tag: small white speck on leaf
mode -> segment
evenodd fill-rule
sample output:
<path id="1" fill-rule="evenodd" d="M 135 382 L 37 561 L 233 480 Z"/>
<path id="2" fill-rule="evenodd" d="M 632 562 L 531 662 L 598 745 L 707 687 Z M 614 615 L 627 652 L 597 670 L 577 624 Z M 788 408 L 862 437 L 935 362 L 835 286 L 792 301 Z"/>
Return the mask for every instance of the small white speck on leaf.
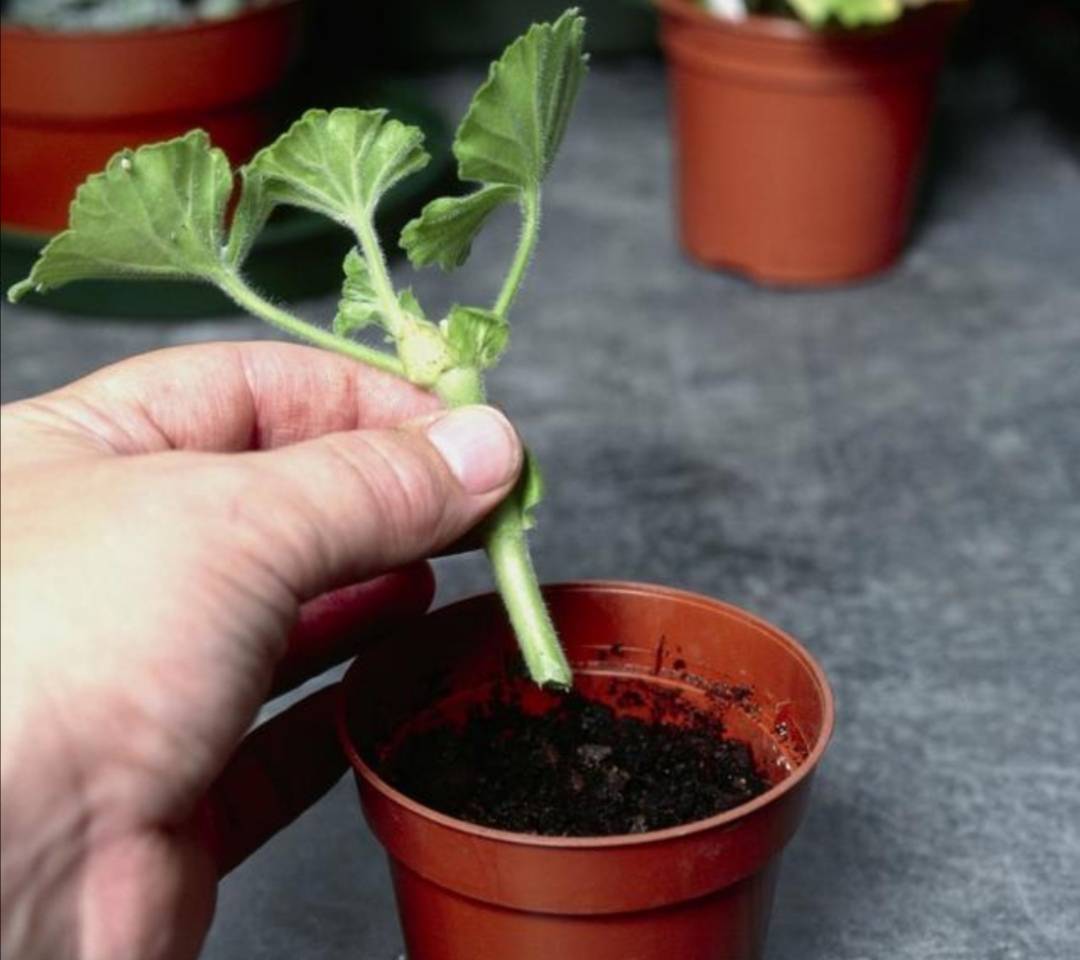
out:
<path id="1" fill-rule="evenodd" d="M 130 172 L 132 168 L 132 162 L 130 158 L 126 156 L 121 158 L 120 165 L 122 169 L 126 172 Z"/>

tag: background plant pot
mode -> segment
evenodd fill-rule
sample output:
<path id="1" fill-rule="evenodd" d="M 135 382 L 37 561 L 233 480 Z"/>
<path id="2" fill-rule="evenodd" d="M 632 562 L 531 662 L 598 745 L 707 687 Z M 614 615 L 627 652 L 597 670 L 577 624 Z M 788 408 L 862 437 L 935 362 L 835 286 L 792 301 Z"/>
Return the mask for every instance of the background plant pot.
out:
<path id="1" fill-rule="evenodd" d="M 692 257 L 708 265 L 733 268 L 766 283 L 806 285 L 836 283 L 872 274 L 890 266 L 900 253 L 908 227 L 939 74 L 950 36 L 964 3 L 934 3 L 883 29 L 814 31 L 793 20 L 757 16 L 738 23 L 714 17 L 687 0 L 658 0 L 661 13 L 661 43 L 669 64 L 676 151 L 676 172 L 681 241 Z"/>
<path id="2" fill-rule="evenodd" d="M 56 231 L 66 226 L 68 206 L 76 188 L 87 175 L 103 168 L 109 157 L 121 148 L 173 137 L 201 125 L 234 162 L 244 162 L 272 134 L 274 119 L 264 99 L 284 76 L 299 46 L 303 5 L 299 0 L 282 0 L 227 19 L 111 33 L 71 33 L 33 30 L 5 23 L 0 29 L 0 221 L 5 227 L 31 231 Z"/>
<path id="3" fill-rule="evenodd" d="M 477 958 L 627 960 L 750 960 L 761 956 L 780 853 L 801 820 L 813 772 L 825 749 L 833 724 L 833 701 L 824 675 L 806 651 L 781 631 L 738 609 L 707 598 L 655 586 L 599 582 L 551 586 L 544 591 L 582 690 L 608 700 L 610 677 L 638 677 L 647 696 L 641 707 L 613 703 L 619 712 L 648 711 L 675 690 L 699 708 L 722 713 L 729 735 L 747 740 L 775 785 L 755 800 L 711 819 L 651 833 L 601 838 L 538 837 L 483 828 L 436 813 L 392 789 L 373 770 L 377 749 L 405 725 L 436 716 L 454 719 L 516 672 L 517 651 L 499 599 L 492 594 L 464 601 L 429 615 L 404 634 L 376 643 L 357 659 L 344 682 L 338 726 L 357 778 L 363 808 L 374 833 L 387 850 L 410 960 L 473 960 Z M 751 691 L 743 702 L 708 693 L 702 685 L 743 685 Z"/>

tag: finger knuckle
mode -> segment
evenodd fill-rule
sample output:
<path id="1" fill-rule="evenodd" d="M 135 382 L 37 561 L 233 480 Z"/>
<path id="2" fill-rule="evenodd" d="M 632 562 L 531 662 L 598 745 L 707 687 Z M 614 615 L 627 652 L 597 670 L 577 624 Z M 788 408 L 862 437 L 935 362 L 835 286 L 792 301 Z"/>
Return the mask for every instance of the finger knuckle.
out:
<path id="1" fill-rule="evenodd" d="M 406 540 L 416 528 L 437 529 L 442 526 L 447 504 L 447 489 L 443 478 L 423 454 L 402 438 L 380 433 L 354 435 L 346 441 L 342 438 L 331 443 L 329 449 L 349 473 L 350 479 L 358 488 L 358 495 L 373 517 L 377 518 L 390 542 L 395 544 Z"/>

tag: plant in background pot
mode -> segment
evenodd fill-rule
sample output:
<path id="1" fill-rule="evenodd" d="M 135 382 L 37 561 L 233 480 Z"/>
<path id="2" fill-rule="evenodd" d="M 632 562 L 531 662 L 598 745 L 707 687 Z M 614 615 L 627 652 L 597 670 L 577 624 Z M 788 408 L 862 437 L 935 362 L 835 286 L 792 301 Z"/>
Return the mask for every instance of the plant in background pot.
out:
<path id="1" fill-rule="evenodd" d="M 661 13 L 661 43 L 669 64 L 675 142 L 678 217 L 682 244 L 693 258 L 707 265 L 734 269 L 764 283 L 791 285 L 837 284 L 884 270 L 898 258 L 907 233 L 929 126 L 937 78 L 964 0 L 905 2 L 892 0 L 710 0 L 710 10 L 695 0 L 657 0 Z"/>
<path id="2" fill-rule="evenodd" d="M 338 730 L 354 768 L 366 816 L 389 855 L 410 960 L 548 959 L 554 954 L 577 960 L 751 960 L 761 955 L 780 852 L 800 821 L 812 774 L 831 734 L 834 710 L 825 677 L 806 651 L 776 628 L 718 601 L 657 586 L 596 582 L 539 588 L 524 537 L 542 489 L 531 457 L 516 492 L 486 521 L 482 534 L 499 591 L 442 609 L 363 652 L 342 686 Z M 484 374 L 508 345 L 508 317 L 537 242 L 542 184 L 553 163 L 584 73 L 583 20 L 572 9 L 552 24 L 535 25 L 494 63 L 458 130 L 452 149 L 470 192 L 433 201 L 402 231 L 401 242 L 414 266 L 460 267 L 491 212 L 507 202 L 521 209 L 521 231 L 504 281 L 492 305 L 454 305 L 439 322 L 430 321 L 410 289 L 395 289 L 373 226 L 376 207 L 387 190 L 427 162 L 420 132 L 375 110 L 311 110 L 239 172 L 239 194 L 229 218 L 235 179 L 224 154 L 202 132 L 120 153 L 77 191 L 68 229 L 52 241 L 11 298 L 92 277 L 137 276 L 207 280 L 254 314 L 293 334 L 410 379 L 455 406 L 484 400 Z M 331 330 L 309 323 L 259 295 L 242 276 L 245 257 L 272 208 L 298 205 L 336 220 L 351 229 L 357 243 L 345 259 L 342 297 Z M 397 348 L 392 354 L 354 339 L 356 331 L 379 327 Z"/>

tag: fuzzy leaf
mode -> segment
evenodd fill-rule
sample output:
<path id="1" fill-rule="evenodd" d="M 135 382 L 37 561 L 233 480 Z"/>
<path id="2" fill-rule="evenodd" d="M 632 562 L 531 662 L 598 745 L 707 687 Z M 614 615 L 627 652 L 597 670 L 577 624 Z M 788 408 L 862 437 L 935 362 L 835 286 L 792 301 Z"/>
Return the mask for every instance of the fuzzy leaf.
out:
<path id="1" fill-rule="evenodd" d="M 494 209 L 502 204 L 538 190 L 560 146 L 588 59 L 582 54 L 585 20 L 572 8 L 554 22 L 535 25 L 510 45 L 491 67 L 487 79 L 477 92 L 457 132 L 453 147 L 460 179 L 483 184 L 475 193 L 432 201 L 403 231 L 400 242 L 415 267 L 435 263 L 448 270 L 460 266 L 468 258 L 474 239 Z"/>
<path id="2" fill-rule="evenodd" d="M 547 174 L 564 134 L 570 113 L 586 68 L 586 58 L 582 52 L 585 22 L 575 9 L 567 10 L 555 23 L 535 24 L 525 34 L 514 41 L 491 67 L 488 78 L 477 92 L 455 138 L 453 150 L 458 161 L 459 175 L 462 180 L 512 185 L 525 190 L 537 187 Z"/>
<path id="3" fill-rule="evenodd" d="M 265 188 L 262 178 L 248 166 L 241 167 L 240 174 L 242 184 L 240 197 L 232 218 L 225 255 L 226 262 L 234 267 L 241 266 L 270 215 L 274 205 L 273 199 Z"/>
<path id="4" fill-rule="evenodd" d="M 902 0 L 788 0 L 798 15 L 807 23 L 813 26 L 822 26 L 834 17 L 845 27 L 854 27 L 892 22 L 902 14 L 904 5 Z"/>
<path id="5" fill-rule="evenodd" d="M 102 172 L 91 176 L 80 186 L 70 209 L 69 228 L 52 239 L 39 256 L 28 278 L 12 287 L 8 296 L 15 301 L 32 289 L 43 291 L 80 279 L 128 277 L 171 279 L 213 278 L 222 271 L 223 217 L 232 188 L 232 176 L 227 158 L 221 150 L 212 147 L 205 132 L 197 129 L 177 139 L 116 153 Z"/>
<path id="6" fill-rule="evenodd" d="M 398 292 L 398 300 L 402 308 L 413 317 L 420 320 L 426 319 L 425 314 L 411 287 L 408 287 Z"/>
<path id="7" fill-rule="evenodd" d="M 415 268 L 436 263 L 446 271 L 462 265 L 468 258 L 473 240 L 493 211 L 501 204 L 515 199 L 519 192 L 516 187 L 497 184 L 483 187 L 469 195 L 439 198 L 427 204 L 419 216 L 408 223 L 401 234 L 400 243 Z"/>
<path id="8" fill-rule="evenodd" d="M 345 276 L 342 287 L 342 294 L 333 324 L 333 330 L 336 334 L 345 336 L 380 321 L 381 311 L 366 262 L 355 246 L 346 256 L 343 265 Z"/>
<path id="9" fill-rule="evenodd" d="M 364 329 L 379 320 L 379 312 L 368 304 L 354 302 L 342 299 L 339 303 L 337 312 L 333 320 L 332 329 L 334 333 L 340 336 L 347 336 Z"/>
<path id="10" fill-rule="evenodd" d="M 495 365 L 508 344 L 509 336 L 509 325 L 505 320 L 489 310 L 455 305 L 445 321 L 445 335 L 459 365 L 484 369 Z"/>
<path id="11" fill-rule="evenodd" d="M 370 219 L 379 200 L 397 182 L 426 165 L 430 156 L 422 149 L 423 135 L 421 130 L 386 117 L 386 111 L 341 108 L 330 111 L 310 110 L 275 142 L 258 153 L 249 166 L 264 182 L 264 188 L 272 202 L 307 208 L 349 226 Z"/>

